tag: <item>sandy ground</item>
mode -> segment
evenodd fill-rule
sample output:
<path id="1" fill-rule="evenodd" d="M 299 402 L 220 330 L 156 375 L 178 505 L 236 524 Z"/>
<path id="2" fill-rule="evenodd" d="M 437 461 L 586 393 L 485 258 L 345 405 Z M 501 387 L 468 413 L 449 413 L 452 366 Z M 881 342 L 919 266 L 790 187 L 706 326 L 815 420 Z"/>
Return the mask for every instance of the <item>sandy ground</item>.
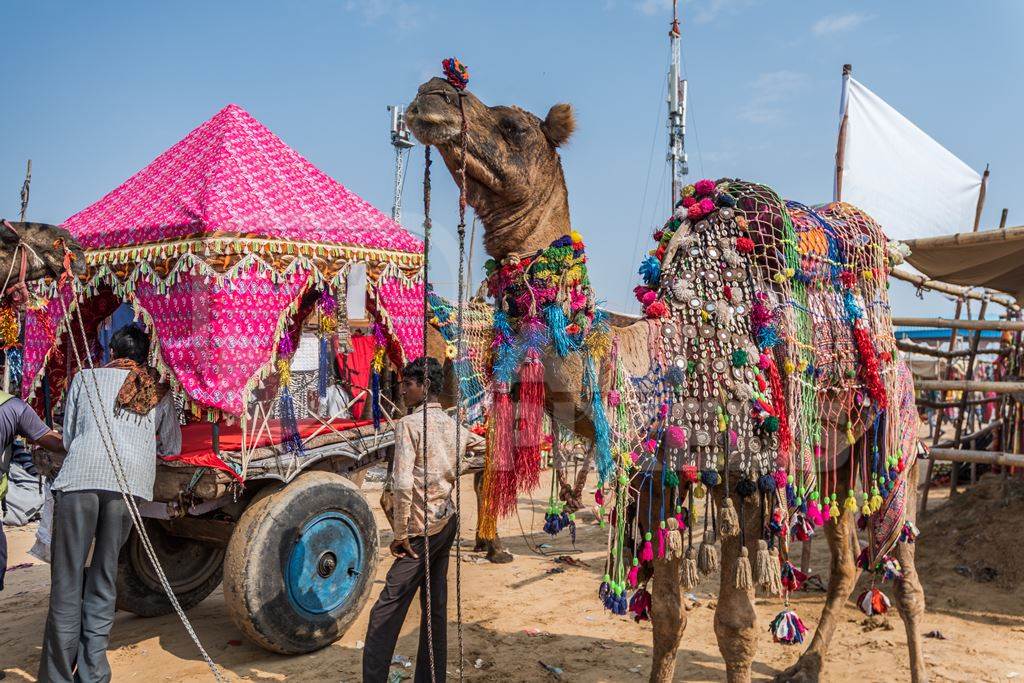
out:
<path id="1" fill-rule="evenodd" d="M 510 565 L 490 565 L 471 552 L 467 539 L 462 564 L 462 596 L 467 680 L 542 681 L 555 679 L 539 662 L 561 669 L 562 681 L 644 681 L 649 673 L 652 627 L 606 613 L 595 595 L 602 571 L 604 535 L 590 520 L 581 522 L 575 554 L 566 534 L 552 540 L 542 532 L 543 503 L 523 499 L 518 516 L 505 521 L 500 530 L 517 559 Z M 928 564 L 944 576 L 935 582 L 923 577 L 930 604 L 923 631 L 939 631 L 946 639 L 926 638 L 923 646 L 933 681 L 998 681 L 1024 678 L 1024 601 L 993 584 L 951 579 L 941 558 Z M 368 613 L 390 563 L 383 555 L 373 595 L 357 622 L 340 641 L 314 654 L 292 657 L 274 656 L 247 642 L 226 616 L 220 588 L 189 614 L 207 650 L 232 680 L 356 681 Z M 48 596 L 48 567 L 28 556 L 35 528 L 8 529 L 12 564 L 33 563 L 8 573 L 8 586 L 0 596 L 0 666 L 10 681 L 35 681 Z M 211 676 L 175 616 L 147 619 L 119 612 L 113 632 L 110 655 L 115 681 L 208 681 Z M 868 621 L 850 602 L 828 660 L 827 681 L 909 681 L 905 634 L 896 612 L 875 622 Z M 714 681 L 725 680 L 712 626 L 717 576 L 697 587 L 681 649 L 677 680 Z M 773 644 L 765 630 L 754 667 L 756 680 L 765 680 L 795 661 L 801 649 Z M 419 608 L 414 603 L 398 646 L 398 654 L 415 660 Z M 818 591 L 797 596 L 794 606 L 813 630 L 824 599 Z M 454 609 L 454 564 L 451 572 L 449 678 L 458 664 Z M 762 629 L 781 608 L 779 599 L 758 600 L 757 609 Z M 819 541 L 813 547 L 812 568 L 827 570 L 827 545 Z M 367 498 L 373 502 L 381 528 L 388 527 L 376 505 L 379 485 L 368 484 Z M 569 552 L 590 567 L 567 566 L 553 559 Z M 470 540 L 474 515 L 468 514 L 462 537 Z M 474 501 L 467 479 L 463 500 Z M 935 506 L 944 505 L 944 494 L 936 493 Z M 382 534 L 382 548 L 390 539 L 390 532 Z M 927 537 L 918 546 L 927 554 Z M 543 542 L 553 546 L 535 550 Z"/>

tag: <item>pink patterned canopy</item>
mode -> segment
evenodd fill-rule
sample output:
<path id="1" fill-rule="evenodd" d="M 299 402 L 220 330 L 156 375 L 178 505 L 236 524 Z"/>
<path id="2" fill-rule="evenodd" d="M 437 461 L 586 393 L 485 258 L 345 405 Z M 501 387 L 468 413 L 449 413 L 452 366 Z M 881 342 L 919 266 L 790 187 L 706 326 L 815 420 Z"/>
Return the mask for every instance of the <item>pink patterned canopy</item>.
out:
<path id="1" fill-rule="evenodd" d="M 64 225 L 86 250 L 92 285 L 107 285 L 132 302 L 155 331 L 162 364 L 196 405 L 241 415 L 252 387 L 271 369 L 281 335 L 294 326 L 299 303 L 311 288 L 325 288 L 340 295 L 348 261 L 364 261 L 371 273 L 368 295 L 398 362 L 422 355 L 423 318 L 422 242 L 377 209 L 319 170 L 237 105 L 227 106 L 99 201 L 69 218 Z M 45 371 L 45 358 L 66 326 L 55 300 L 27 316 L 24 395 L 32 396 Z"/>
<path id="2" fill-rule="evenodd" d="M 112 248 L 215 233 L 241 234 L 281 239 L 357 246 L 422 254 L 422 242 L 367 202 L 315 167 L 239 106 L 230 104 L 97 202 L 67 219 L 63 224 L 86 249 Z"/>

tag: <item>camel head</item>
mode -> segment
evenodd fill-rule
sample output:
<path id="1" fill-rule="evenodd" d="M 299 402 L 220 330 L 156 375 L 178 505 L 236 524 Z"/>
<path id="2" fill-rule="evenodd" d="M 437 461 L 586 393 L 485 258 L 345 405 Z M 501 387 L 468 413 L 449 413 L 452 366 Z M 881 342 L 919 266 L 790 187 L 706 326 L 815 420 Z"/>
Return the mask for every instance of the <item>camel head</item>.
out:
<path id="1" fill-rule="evenodd" d="M 73 272 L 77 275 L 84 274 L 86 268 L 84 254 L 81 247 L 68 231 L 58 226 L 41 223 L 8 221 L 10 228 L 5 225 L 0 226 L 0 277 L 10 285 L 20 281 L 21 253 L 17 248 L 20 242 L 25 245 L 27 254 L 25 280 L 29 281 L 45 278 L 58 278 L 64 273 L 65 245 L 74 256 L 71 264 Z"/>
<path id="2" fill-rule="evenodd" d="M 467 122 L 466 163 L 467 200 L 485 226 L 484 244 L 490 256 L 499 260 L 511 253 L 528 253 L 544 247 L 570 231 L 567 191 L 560 159 L 557 149 L 568 141 L 576 125 L 571 104 L 555 104 L 543 119 L 516 106 L 487 106 L 467 90 L 460 93 L 444 79 L 434 78 L 419 87 L 417 95 L 406 110 L 408 127 L 422 144 L 435 146 L 457 182 L 460 168 L 460 97 Z"/>

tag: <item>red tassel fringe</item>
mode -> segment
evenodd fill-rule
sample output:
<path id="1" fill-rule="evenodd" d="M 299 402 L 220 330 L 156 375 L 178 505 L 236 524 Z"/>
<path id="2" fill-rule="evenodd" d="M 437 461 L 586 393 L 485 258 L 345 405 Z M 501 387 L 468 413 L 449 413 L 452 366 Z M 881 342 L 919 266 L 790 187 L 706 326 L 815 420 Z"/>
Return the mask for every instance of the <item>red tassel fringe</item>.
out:
<path id="1" fill-rule="evenodd" d="M 487 503 L 499 518 L 512 513 L 516 508 L 517 499 L 516 495 L 517 491 L 514 444 L 515 412 L 508 390 L 504 387 L 495 389 L 493 408 L 493 428 L 495 432 L 493 449 L 494 476 Z"/>
<path id="2" fill-rule="evenodd" d="M 544 368 L 538 349 L 529 349 L 520 370 L 519 379 L 520 381 L 517 424 L 515 436 L 515 470 L 517 478 L 517 490 L 522 493 L 527 493 L 538 487 L 540 482 L 541 446 L 543 435 L 543 421 L 545 394 Z"/>
<path id="3" fill-rule="evenodd" d="M 778 437 L 779 441 L 779 458 L 789 458 L 792 452 L 792 435 L 788 419 L 784 390 L 777 364 L 772 357 L 768 367 L 768 379 L 771 392 L 774 415 L 779 419 Z"/>
<path id="4" fill-rule="evenodd" d="M 860 361 L 859 375 L 869 395 L 878 408 L 883 410 L 887 408 L 887 396 L 884 384 L 880 376 L 878 355 L 872 342 L 869 331 L 860 322 L 855 322 L 852 330 Z"/>

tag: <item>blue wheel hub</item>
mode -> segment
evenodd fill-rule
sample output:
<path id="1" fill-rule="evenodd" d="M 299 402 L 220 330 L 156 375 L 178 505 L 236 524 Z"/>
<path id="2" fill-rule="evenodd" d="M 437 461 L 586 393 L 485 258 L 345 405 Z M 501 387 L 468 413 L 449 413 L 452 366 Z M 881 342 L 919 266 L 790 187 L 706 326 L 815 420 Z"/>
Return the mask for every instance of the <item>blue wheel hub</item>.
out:
<path id="1" fill-rule="evenodd" d="M 363 569 L 365 559 L 363 542 L 355 524 L 349 516 L 340 511 L 328 511 L 316 515 L 303 526 L 296 538 L 288 560 L 286 579 L 289 598 L 294 605 L 303 611 L 313 614 L 323 614 L 334 610 L 346 602 L 352 593 Z"/>

